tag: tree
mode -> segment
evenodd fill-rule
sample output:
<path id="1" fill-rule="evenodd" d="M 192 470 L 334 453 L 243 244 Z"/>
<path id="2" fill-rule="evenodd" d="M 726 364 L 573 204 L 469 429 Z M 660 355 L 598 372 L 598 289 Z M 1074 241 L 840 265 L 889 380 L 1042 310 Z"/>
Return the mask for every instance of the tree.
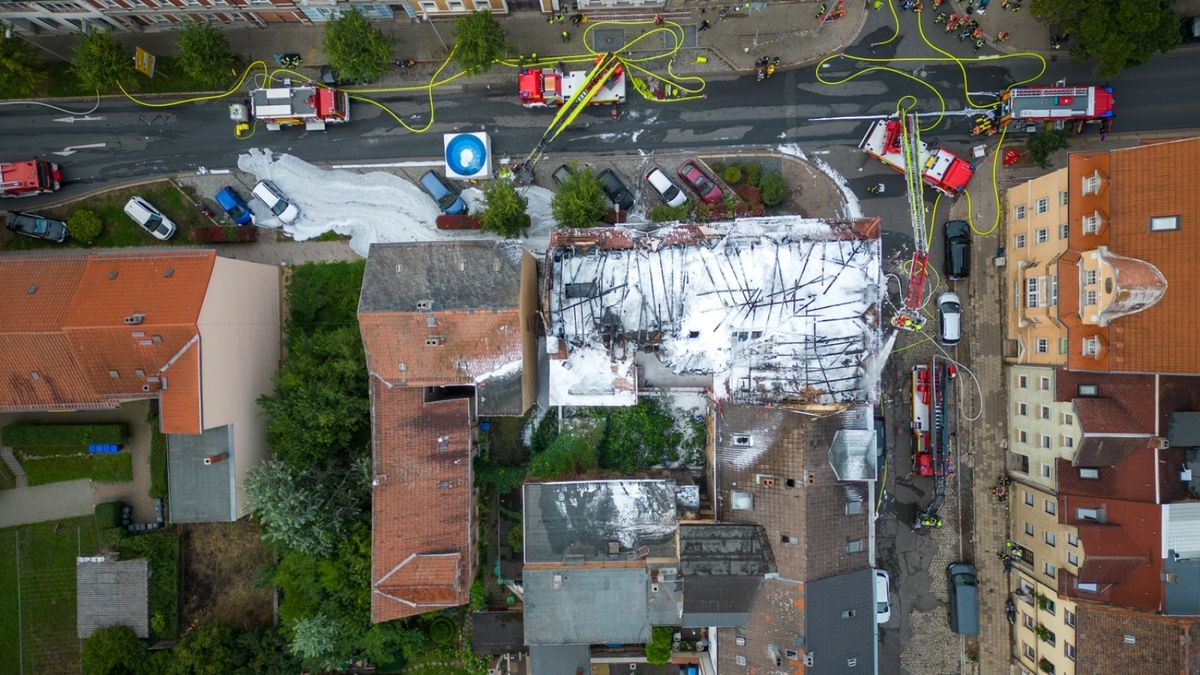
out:
<path id="1" fill-rule="evenodd" d="M 647 661 L 652 664 L 665 664 L 669 662 L 672 648 L 673 638 L 673 631 L 670 627 L 664 626 L 656 626 L 652 628 L 652 634 L 651 641 L 646 644 L 645 649 Z"/>
<path id="2" fill-rule="evenodd" d="M 763 203 L 768 206 L 774 206 L 781 203 L 787 198 L 788 190 L 786 183 L 780 174 L 771 172 L 762 175 L 760 179 L 761 193 Z"/>
<path id="3" fill-rule="evenodd" d="M 368 381 L 361 338 L 356 325 L 296 336 L 290 344 L 288 356 L 275 376 L 275 390 L 259 399 L 260 405 L 270 416 L 267 426 L 268 445 L 279 458 L 302 469 L 325 463 L 366 455 L 369 447 L 370 413 L 367 385 Z"/>
<path id="4" fill-rule="evenodd" d="M 131 628 L 124 626 L 113 626 L 97 630 L 85 641 L 82 652 L 82 672 L 86 675 L 133 675 L 140 672 L 141 665 L 147 654 L 147 647 L 136 635 Z"/>
<path id="5" fill-rule="evenodd" d="M 317 556 L 329 556 L 356 523 L 362 520 L 369 498 L 370 472 L 369 457 L 360 457 L 347 472 L 340 469 L 322 472 L 312 469 L 302 469 L 277 460 L 268 460 L 253 469 L 246 478 L 245 489 L 251 513 L 263 527 L 262 540 L 276 543 L 286 548 Z"/>
<path id="6" fill-rule="evenodd" d="M 1145 63 L 1156 51 L 1167 52 L 1180 43 L 1179 17 L 1172 9 L 1173 0 L 1032 0 L 1031 11 L 1036 17 L 1044 21 L 1060 24 L 1070 36 L 1071 55 L 1077 61 L 1096 59 L 1099 63 L 1098 75 L 1111 77 L 1126 67 Z"/>
<path id="7" fill-rule="evenodd" d="M 478 74 L 488 71 L 496 60 L 506 57 L 512 52 L 512 48 L 503 29 L 487 9 L 473 12 L 458 19 L 455 24 L 455 42 L 453 54 L 454 60 L 465 73 Z"/>
<path id="8" fill-rule="evenodd" d="M 610 209 L 600 182 L 588 167 L 573 172 L 567 178 L 551 201 L 552 214 L 560 226 L 570 228 L 585 228 L 594 226 L 601 217 Z"/>
<path id="9" fill-rule="evenodd" d="M 565 431 L 558 435 L 545 451 L 533 457 L 530 464 L 529 474 L 537 478 L 548 480 L 587 473 L 592 471 L 597 467 L 596 451 L 593 443 L 573 432 Z"/>
<path id="10" fill-rule="evenodd" d="M 133 61 L 130 52 L 117 42 L 111 33 L 97 30 L 82 36 L 71 62 L 71 69 L 84 85 L 105 92 L 112 90 L 123 78 L 127 79 L 133 74 L 132 65 Z"/>
<path id="11" fill-rule="evenodd" d="M 293 636 L 288 649 L 307 664 L 321 670 L 331 670 L 336 666 L 338 659 L 336 655 L 336 642 L 338 635 L 338 625 L 322 613 L 296 621 L 292 627 Z"/>
<path id="12" fill-rule="evenodd" d="M 184 636 L 171 650 L 167 675 L 225 675 L 232 672 L 241 665 L 245 657 L 237 642 L 237 635 L 230 625 L 218 622 L 213 622 L 202 626 Z"/>
<path id="13" fill-rule="evenodd" d="M 480 217 L 483 230 L 495 233 L 507 238 L 520 237 L 523 229 L 529 224 L 526 212 L 528 201 L 523 195 L 519 194 L 510 180 L 496 180 L 484 191 L 485 207 Z"/>
<path id="14" fill-rule="evenodd" d="M 72 214 L 68 223 L 68 230 L 72 238 L 84 245 L 91 245 L 103 231 L 103 223 L 95 212 L 85 209 L 79 209 Z"/>
<path id="15" fill-rule="evenodd" d="M 1050 167 L 1050 156 L 1056 151 L 1067 148 L 1070 143 L 1069 131 L 1062 129 L 1055 129 L 1051 130 L 1043 129 L 1028 138 L 1027 148 L 1034 163 L 1044 169 Z"/>
<path id="16" fill-rule="evenodd" d="M 185 73 L 199 84 L 215 89 L 228 83 L 235 63 L 228 41 L 223 33 L 210 24 L 188 21 L 179 33 L 177 61 Z"/>
<path id="17" fill-rule="evenodd" d="M 379 30 L 373 27 L 365 16 L 355 8 L 326 23 L 323 48 L 332 66 L 340 75 L 342 79 L 354 82 L 370 82 L 378 79 L 386 69 L 392 57 L 392 41 Z"/>
<path id="18" fill-rule="evenodd" d="M 0 32 L 0 98 L 15 98 L 27 96 L 35 91 L 43 74 L 43 70 L 38 60 L 34 48 L 28 43 L 15 35 L 10 37 Z"/>

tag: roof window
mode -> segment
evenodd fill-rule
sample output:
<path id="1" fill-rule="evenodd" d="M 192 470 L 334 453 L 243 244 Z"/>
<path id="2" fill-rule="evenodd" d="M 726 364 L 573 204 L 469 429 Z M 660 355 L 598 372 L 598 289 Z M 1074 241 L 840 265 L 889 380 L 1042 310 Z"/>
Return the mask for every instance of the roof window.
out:
<path id="1" fill-rule="evenodd" d="M 432 309 L 432 300 L 422 300 L 417 302 L 417 309 L 420 311 L 428 311 Z"/>
<path id="2" fill-rule="evenodd" d="M 1180 216 L 1161 216 L 1150 218 L 1150 232 L 1171 231 L 1175 231 L 1180 229 Z"/>

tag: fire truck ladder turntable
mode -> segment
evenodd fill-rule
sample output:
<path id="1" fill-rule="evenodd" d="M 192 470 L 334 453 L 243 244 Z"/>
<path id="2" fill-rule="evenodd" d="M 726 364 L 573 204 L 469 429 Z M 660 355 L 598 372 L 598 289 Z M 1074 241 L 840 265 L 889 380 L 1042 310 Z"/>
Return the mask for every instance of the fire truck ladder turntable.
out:
<path id="1" fill-rule="evenodd" d="M 927 274 L 928 248 L 923 192 L 920 131 L 917 117 L 907 108 L 900 115 L 903 156 L 905 168 L 904 172 L 909 209 L 914 238 L 914 249 L 911 261 L 908 286 L 903 307 L 892 320 L 893 326 L 908 330 L 920 330 L 926 320 L 921 311 L 923 291 Z"/>

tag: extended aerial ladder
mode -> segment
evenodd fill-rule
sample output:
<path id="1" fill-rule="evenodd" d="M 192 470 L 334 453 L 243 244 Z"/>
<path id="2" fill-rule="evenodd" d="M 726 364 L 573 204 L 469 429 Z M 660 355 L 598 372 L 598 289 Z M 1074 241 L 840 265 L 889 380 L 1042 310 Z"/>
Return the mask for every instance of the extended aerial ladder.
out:
<path id="1" fill-rule="evenodd" d="M 928 412 L 928 421 L 922 420 L 924 427 L 918 425 L 918 420 L 914 418 L 914 473 L 923 476 L 932 476 L 934 480 L 934 491 L 929 503 L 916 516 L 913 528 L 938 527 L 943 523 L 939 513 L 945 498 L 948 477 L 954 472 L 948 411 L 950 403 L 949 386 L 955 375 L 955 367 L 935 356 L 929 365 L 920 364 L 914 367 L 914 411 L 923 408 Z M 921 384 L 929 388 L 926 396 L 921 398 Z"/>
<path id="2" fill-rule="evenodd" d="M 914 238 L 914 248 L 911 260 L 908 286 L 903 305 L 893 318 L 892 325 L 905 330 L 920 330 L 926 320 L 921 311 L 923 291 L 927 274 L 928 256 L 928 244 L 923 193 L 921 143 L 918 119 L 906 109 L 900 116 L 905 181 L 909 209 Z"/>

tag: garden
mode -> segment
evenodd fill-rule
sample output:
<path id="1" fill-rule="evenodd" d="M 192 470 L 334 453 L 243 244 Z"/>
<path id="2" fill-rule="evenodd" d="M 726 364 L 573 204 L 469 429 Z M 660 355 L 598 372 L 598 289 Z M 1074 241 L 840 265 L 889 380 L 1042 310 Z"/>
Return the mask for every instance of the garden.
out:
<path id="1" fill-rule="evenodd" d="M 14 424 L 0 428 L 0 438 L 6 446 L 12 448 L 28 479 L 28 484 L 33 486 L 62 481 L 85 479 L 104 482 L 121 482 L 132 480 L 132 455 L 126 451 L 104 454 L 93 453 L 89 446 L 104 445 L 114 449 L 124 443 L 126 436 L 125 426 L 117 424 L 72 425 L 36 424 Z"/>
<path id="2" fill-rule="evenodd" d="M 694 200 L 677 207 L 671 207 L 661 204 L 652 207 L 649 215 L 651 222 L 690 221 L 706 222 L 752 216 L 763 216 L 784 206 L 793 194 L 793 190 L 784 178 L 780 169 L 773 168 L 779 163 L 777 158 L 758 158 L 748 157 L 728 161 L 707 163 L 707 172 L 724 191 L 723 200 L 715 204 L 702 203 Z"/>

